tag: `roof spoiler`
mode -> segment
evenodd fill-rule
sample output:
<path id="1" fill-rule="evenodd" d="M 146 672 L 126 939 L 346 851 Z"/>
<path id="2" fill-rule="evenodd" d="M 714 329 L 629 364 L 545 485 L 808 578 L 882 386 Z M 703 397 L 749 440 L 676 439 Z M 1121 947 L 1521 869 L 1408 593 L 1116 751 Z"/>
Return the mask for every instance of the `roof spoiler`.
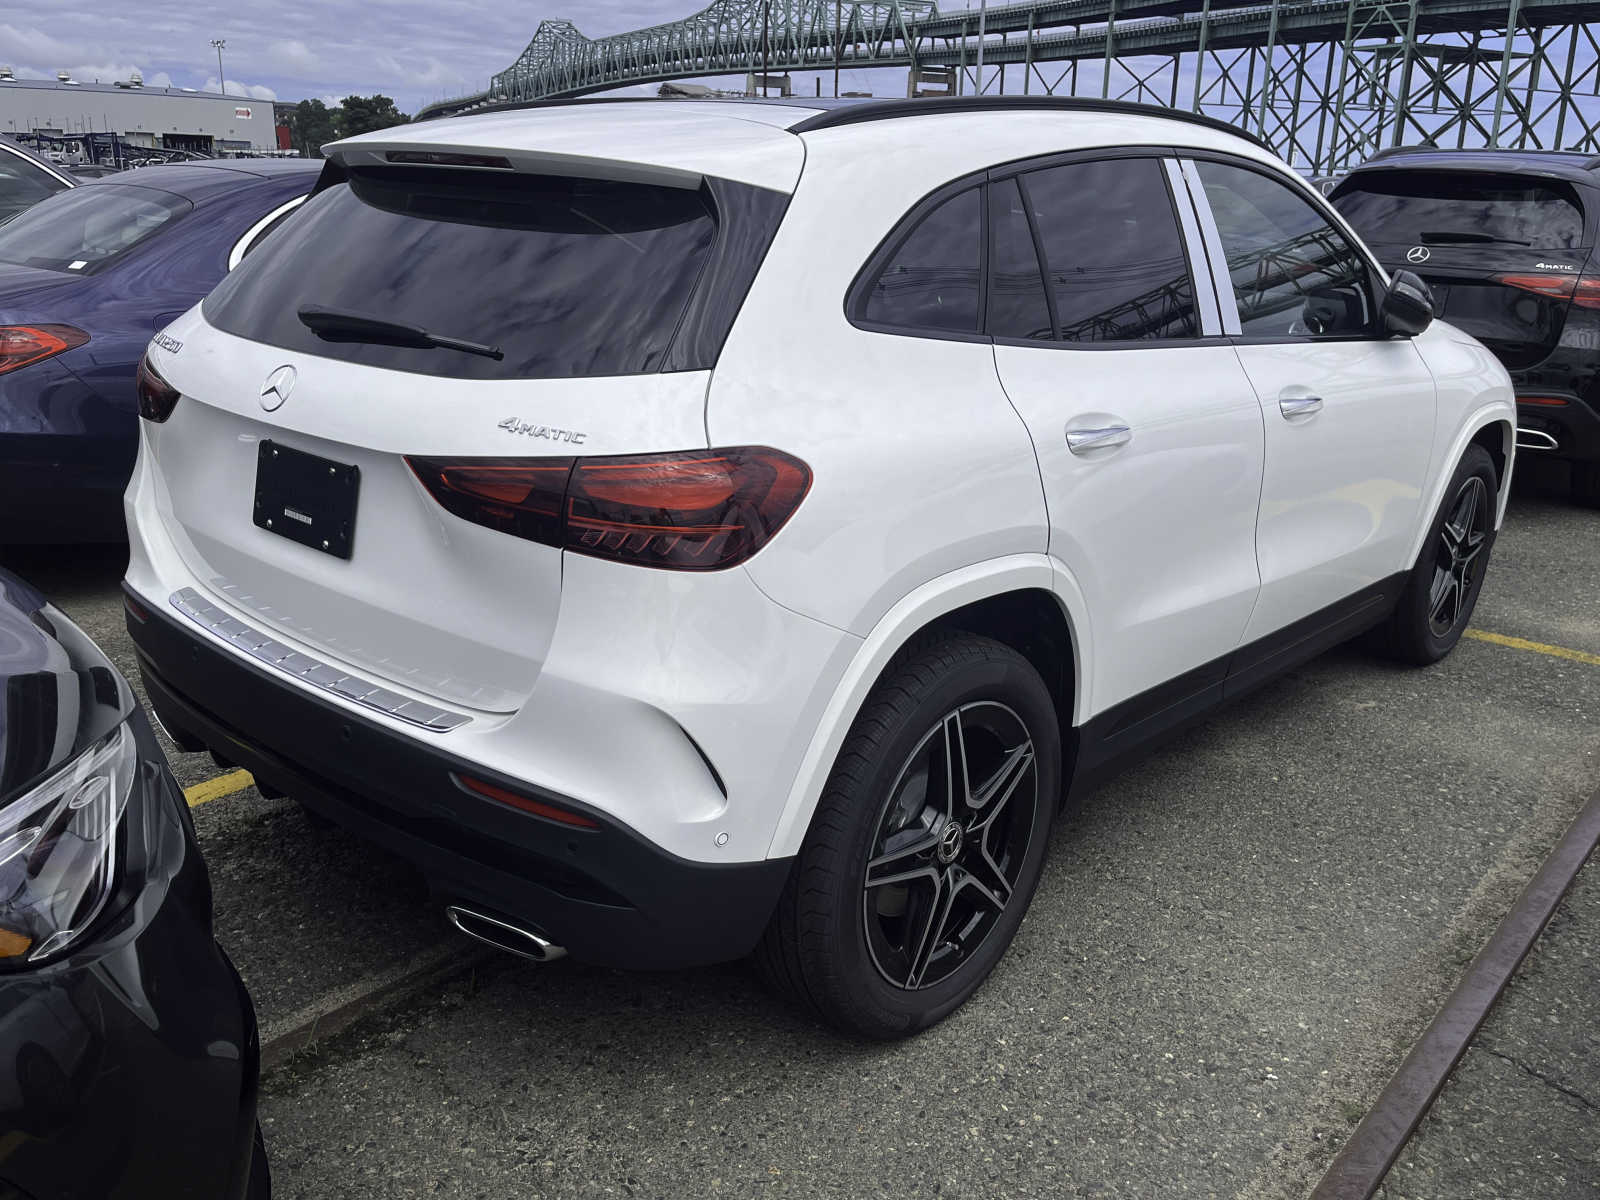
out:
<path id="1" fill-rule="evenodd" d="M 428 170 L 501 173 L 507 171 L 546 175 L 556 175 L 697 189 L 705 182 L 701 172 L 665 165 L 537 149 L 487 148 L 481 145 L 429 142 L 369 140 L 369 134 L 358 141 L 334 142 L 322 148 L 328 162 L 314 191 L 345 181 L 351 168 L 382 166 L 426 166 Z M 336 166 L 340 174 L 335 179 L 332 172 Z"/>

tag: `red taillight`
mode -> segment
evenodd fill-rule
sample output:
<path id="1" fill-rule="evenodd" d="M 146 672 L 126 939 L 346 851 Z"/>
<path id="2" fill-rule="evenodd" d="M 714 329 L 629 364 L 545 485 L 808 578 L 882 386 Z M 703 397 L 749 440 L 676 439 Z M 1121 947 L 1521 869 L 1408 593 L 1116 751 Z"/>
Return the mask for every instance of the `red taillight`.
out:
<path id="1" fill-rule="evenodd" d="M 138 371 L 136 384 L 139 410 L 142 417 L 156 423 L 166 422 L 180 398 L 180 393 L 168 383 L 154 368 L 146 355 L 141 361 Z"/>
<path id="2" fill-rule="evenodd" d="M 755 554 L 788 520 L 810 488 L 811 474 L 805 463 L 783 452 L 761 447 L 738 448 L 608 458 L 407 460 L 423 485 L 443 507 L 464 519 L 541 543 L 616 561 L 676 570 L 716 570 L 734 566 Z"/>
<path id="3" fill-rule="evenodd" d="M 1581 276 L 1564 273 L 1538 274 L 1534 273 L 1512 273 L 1495 276 L 1495 281 L 1505 286 L 1553 299 L 1568 299 L 1574 306 L 1590 309 L 1600 309 L 1600 277 L 1588 275 Z"/>
<path id="4" fill-rule="evenodd" d="M 791 456 L 767 448 L 738 448 L 699 452 L 611 459 L 578 459 L 566 498 L 566 548 L 598 557 L 678 570 L 712 570 L 730 567 L 753 556 L 786 522 L 810 489 L 810 468 Z"/>
<path id="5" fill-rule="evenodd" d="M 490 459 L 446 460 L 408 457 L 408 464 L 437 502 L 458 517 L 507 533 L 552 546 L 561 546 L 563 502 L 572 466 L 572 459 Z"/>
<path id="6" fill-rule="evenodd" d="M 528 813 L 578 828 L 595 829 L 601 828 L 599 822 L 585 815 L 545 802 L 534 799 L 470 776 L 456 774 L 453 778 L 466 790 Z"/>
<path id="7" fill-rule="evenodd" d="M 4 374 L 75 348 L 89 342 L 89 335 L 81 329 L 66 325 L 46 324 L 39 325 L 0 326 L 0 374 Z"/>

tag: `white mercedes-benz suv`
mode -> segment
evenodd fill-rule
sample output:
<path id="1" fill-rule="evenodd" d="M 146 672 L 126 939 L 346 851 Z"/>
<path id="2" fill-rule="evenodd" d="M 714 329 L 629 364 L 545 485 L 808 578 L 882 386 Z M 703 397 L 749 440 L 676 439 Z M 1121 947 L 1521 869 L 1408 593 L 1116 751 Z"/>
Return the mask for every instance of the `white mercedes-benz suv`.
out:
<path id="1" fill-rule="evenodd" d="M 1012 98 L 858 104 L 634 101 L 534 105 L 392 129 L 333 144 L 317 191 L 207 298 L 153 341 L 141 376 L 142 448 L 130 491 L 127 608 L 154 711 L 180 744 L 250 768 L 260 783 L 416 861 L 462 931 L 532 956 L 656 968 L 754 956 L 770 977 L 838 1026 L 882 1038 L 926 1028 L 970 997 L 1006 950 L 1037 887 L 1054 818 L 1105 774 L 1228 698 L 1374 626 L 1393 653 L 1422 664 L 1447 654 L 1468 622 L 1506 502 L 1516 417 L 1506 373 L 1481 344 L 1438 321 L 1417 278 L 1386 275 L 1341 219 L 1272 154 L 1224 124 L 1126 104 Z"/>

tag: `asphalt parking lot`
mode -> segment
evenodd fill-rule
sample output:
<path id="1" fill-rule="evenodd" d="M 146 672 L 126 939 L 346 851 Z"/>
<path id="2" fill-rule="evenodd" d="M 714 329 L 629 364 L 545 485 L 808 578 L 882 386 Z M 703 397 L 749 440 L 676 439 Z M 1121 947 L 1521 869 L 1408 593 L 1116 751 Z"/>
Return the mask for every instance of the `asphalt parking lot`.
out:
<path id="1" fill-rule="evenodd" d="M 173 754 L 214 875 L 220 937 L 250 984 L 269 1045 L 310 1047 L 273 1058 L 261 1110 L 279 1197 L 522 1196 L 1305 1196 L 1508 906 L 1600 781 L 1600 512 L 1576 507 L 1559 492 L 1525 486 L 1516 497 L 1469 635 L 1446 662 L 1418 672 L 1343 647 L 1235 705 L 1105 788 L 1058 830 L 1043 885 L 1011 953 L 975 1000 L 943 1025 L 906 1045 L 870 1046 L 839 1040 L 782 1005 L 740 965 L 687 973 L 635 974 L 474 954 L 452 933 L 410 869 L 229 777 L 205 756 Z M 1385 1186 L 1391 1200 L 1470 1196 L 1599 1197 L 1600 885 L 1589 867 Z M 136 678 L 120 611 L 118 551 L 28 550 L 5 560 L 69 612 Z M 391 996 L 392 1003 L 357 1016 L 361 996 Z"/>

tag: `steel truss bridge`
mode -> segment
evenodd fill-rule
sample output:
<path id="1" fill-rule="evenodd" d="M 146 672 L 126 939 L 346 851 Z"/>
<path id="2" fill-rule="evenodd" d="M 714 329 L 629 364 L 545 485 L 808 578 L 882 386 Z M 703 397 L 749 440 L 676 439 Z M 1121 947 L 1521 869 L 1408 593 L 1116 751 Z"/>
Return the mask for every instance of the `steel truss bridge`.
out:
<path id="1" fill-rule="evenodd" d="M 499 103 L 578 96 L 626 85 L 709 76 L 901 67 L 915 80 L 943 77 L 956 92 L 1092 96 L 1145 102 L 1217 115 L 1266 139 L 1290 162 L 1317 174 L 1336 172 L 1386 146 L 1421 144 L 1600 150 L 1600 43 L 1590 22 L 1600 21 L 1600 0 L 1277 0 L 1244 6 L 1228 0 L 1078 0 L 990 5 L 979 37 L 979 10 L 941 11 L 931 0 L 718 0 L 680 21 L 598 39 L 587 38 L 568 20 L 543 20 L 525 51 L 481 94 L 432 105 L 419 116 L 438 116 Z"/>

